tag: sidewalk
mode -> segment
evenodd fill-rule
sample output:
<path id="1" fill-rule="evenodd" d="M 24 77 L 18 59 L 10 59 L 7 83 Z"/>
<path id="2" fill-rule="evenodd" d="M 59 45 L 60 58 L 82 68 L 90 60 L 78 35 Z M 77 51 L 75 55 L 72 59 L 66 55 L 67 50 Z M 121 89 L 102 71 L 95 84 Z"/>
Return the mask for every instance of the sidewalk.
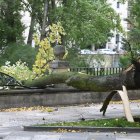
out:
<path id="1" fill-rule="evenodd" d="M 123 104 L 110 104 L 107 109 L 106 116 L 102 116 L 102 114 L 100 111 L 102 104 L 92 104 L 88 105 L 71 106 L 63 107 L 53 107 L 54 111 L 52 112 L 44 112 L 40 110 L 30 111 L 10 112 L 0 112 L 0 139 L 9 140 L 103 140 L 125 140 L 125 139 L 129 140 L 133 139 L 134 140 L 139 140 L 140 134 L 140 133 L 135 134 L 115 133 L 98 133 L 100 132 L 94 133 L 89 132 L 81 133 L 70 133 L 40 132 L 31 132 L 23 131 L 23 126 L 26 126 L 36 124 L 50 123 L 64 121 L 78 121 L 82 118 L 83 118 L 87 119 L 85 120 L 92 119 L 93 119 L 116 118 L 124 116 L 123 108 Z M 134 103 L 130 103 L 130 106 L 133 116 L 140 115 L 140 105 L 139 101 Z"/>

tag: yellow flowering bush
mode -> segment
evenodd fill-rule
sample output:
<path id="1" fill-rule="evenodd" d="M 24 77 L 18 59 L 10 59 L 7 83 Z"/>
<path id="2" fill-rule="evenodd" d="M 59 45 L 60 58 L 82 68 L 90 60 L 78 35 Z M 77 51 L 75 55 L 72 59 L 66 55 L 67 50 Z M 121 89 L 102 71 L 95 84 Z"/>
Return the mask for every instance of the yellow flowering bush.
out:
<path id="1" fill-rule="evenodd" d="M 36 73 L 37 76 L 40 76 L 48 70 L 48 72 L 50 72 L 49 65 L 50 62 L 55 59 L 53 51 L 52 44 L 53 43 L 61 44 L 61 35 L 65 35 L 64 29 L 63 28 L 60 23 L 59 21 L 57 24 L 53 24 L 50 26 L 49 27 L 49 32 L 50 30 L 48 37 L 47 37 L 40 41 L 38 35 L 36 34 L 35 33 L 34 38 L 35 44 L 39 46 L 38 55 L 37 53 L 35 64 L 33 66 L 33 72 Z"/>

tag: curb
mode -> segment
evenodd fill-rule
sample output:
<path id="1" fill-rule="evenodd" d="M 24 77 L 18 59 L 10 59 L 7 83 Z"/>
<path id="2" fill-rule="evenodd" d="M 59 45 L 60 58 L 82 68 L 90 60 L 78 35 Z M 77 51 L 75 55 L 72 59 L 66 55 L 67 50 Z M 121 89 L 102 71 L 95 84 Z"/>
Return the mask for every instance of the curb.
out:
<path id="1" fill-rule="evenodd" d="M 71 131 L 73 130 L 81 132 L 114 132 L 114 133 L 118 132 L 133 133 L 140 133 L 140 128 L 134 127 L 125 127 L 127 128 L 119 127 L 83 127 L 67 126 L 63 127 L 65 126 L 48 126 L 50 127 L 44 126 L 38 126 L 40 127 L 36 126 L 24 126 L 24 131 L 57 131 L 59 129 L 65 130 L 69 130 Z"/>

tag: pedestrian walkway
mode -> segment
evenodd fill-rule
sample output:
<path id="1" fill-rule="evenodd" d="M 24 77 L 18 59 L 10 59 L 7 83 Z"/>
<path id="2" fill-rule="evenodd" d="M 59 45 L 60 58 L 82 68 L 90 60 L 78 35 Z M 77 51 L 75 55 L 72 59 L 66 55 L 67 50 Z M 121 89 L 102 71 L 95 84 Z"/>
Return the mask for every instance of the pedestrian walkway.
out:
<path id="1" fill-rule="evenodd" d="M 123 105 L 121 104 L 110 104 L 107 110 L 106 115 L 107 116 L 102 116 L 102 114 L 100 111 L 102 104 L 87 104 L 85 105 L 72 106 L 58 107 L 53 107 L 54 112 L 45 112 L 41 110 L 28 111 L 8 112 L 0 112 L 0 139 L 9 140 L 139 140 L 140 138 L 140 134 L 138 133 L 134 134 L 134 133 L 127 134 L 123 132 L 121 133 L 102 133 L 98 132 L 94 133 L 90 132 L 78 133 L 68 133 L 44 132 L 33 132 L 23 131 L 23 126 L 26 126 L 36 124 L 50 123 L 68 121 L 78 121 L 82 118 L 85 118 L 86 120 L 93 119 L 117 118 L 125 116 L 124 112 L 123 111 Z M 140 103 L 138 102 L 132 102 L 134 103 L 130 103 L 130 106 L 133 116 L 140 115 Z"/>

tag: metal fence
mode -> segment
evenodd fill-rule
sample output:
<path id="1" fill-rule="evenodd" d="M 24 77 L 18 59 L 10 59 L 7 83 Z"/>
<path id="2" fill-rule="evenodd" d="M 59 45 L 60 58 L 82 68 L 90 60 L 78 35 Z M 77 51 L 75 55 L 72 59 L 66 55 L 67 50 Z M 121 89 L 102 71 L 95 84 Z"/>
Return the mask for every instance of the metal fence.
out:
<path id="1" fill-rule="evenodd" d="M 72 72 L 80 72 L 85 73 L 91 75 L 98 76 L 109 75 L 121 73 L 124 69 L 124 68 L 119 67 L 115 67 L 101 68 L 94 68 L 80 67 L 71 67 L 70 70 Z"/>

